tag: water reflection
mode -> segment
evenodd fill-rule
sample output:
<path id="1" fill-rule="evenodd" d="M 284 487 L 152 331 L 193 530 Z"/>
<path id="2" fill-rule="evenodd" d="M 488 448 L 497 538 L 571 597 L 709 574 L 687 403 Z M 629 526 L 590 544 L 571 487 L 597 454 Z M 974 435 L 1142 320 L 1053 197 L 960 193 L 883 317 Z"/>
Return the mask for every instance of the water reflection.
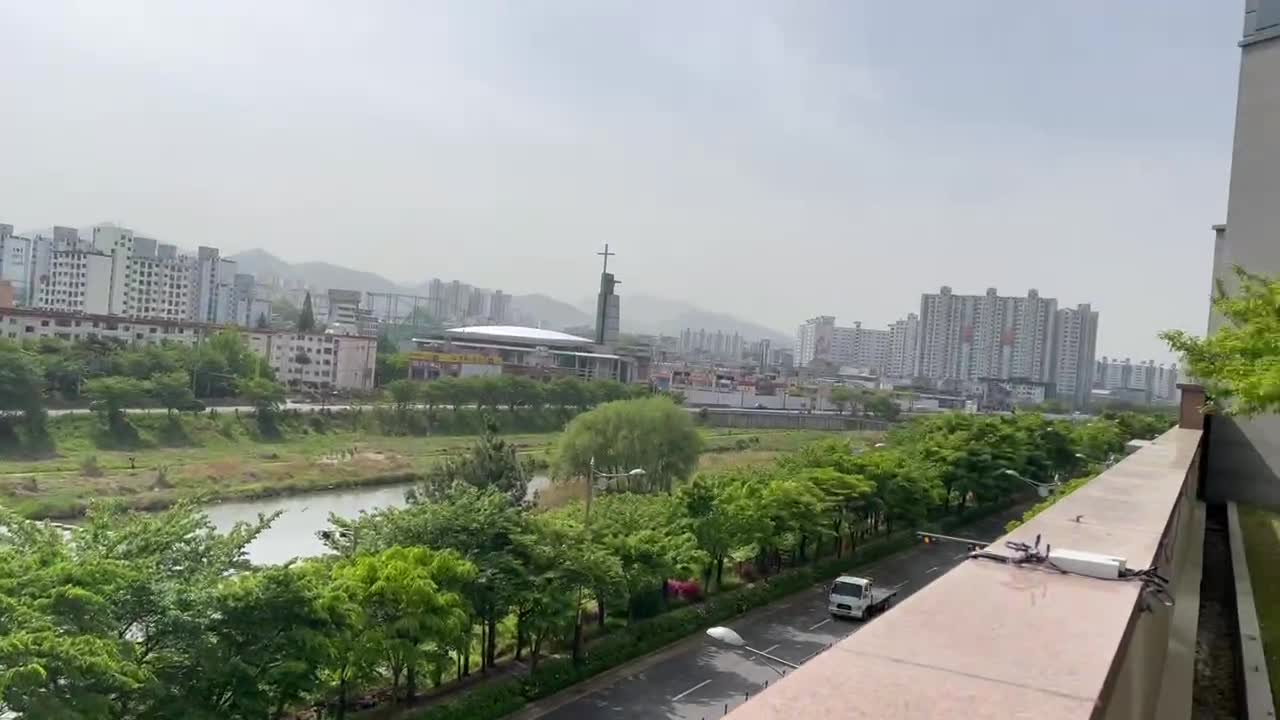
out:
<path id="1" fill-rule="evenodd" d="M 254 522 L 259 515 L 282 511 L 281 517 L 247 548 L 249 559 L 256 564 L 278 564 L 292 559 L 322 554 L 327 550 L 316 534 L 327 527 L 330 513 L 346 518 L 356 517 L 361 511 L 371 511 L 388 507 L 402 507 L 406 504 L 405 492 L 413 483 L 401 483 L 376 487 L 345 489 L 274 498 L 229 502 L 207 506 L 204 510 L 213 525 L 220 531 L 229 530 L 237 522 Z M 539 475 L 530 482 L 530 495 L 549 484 L 548 477 Z"/>

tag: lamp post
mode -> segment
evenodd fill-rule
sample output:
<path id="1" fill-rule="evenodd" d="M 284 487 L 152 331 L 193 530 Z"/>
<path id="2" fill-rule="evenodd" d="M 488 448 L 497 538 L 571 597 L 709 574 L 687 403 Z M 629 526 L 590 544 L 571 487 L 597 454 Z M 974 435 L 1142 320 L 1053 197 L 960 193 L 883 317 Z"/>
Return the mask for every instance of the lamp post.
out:
<path id="1" fill-rule="evenodd" d="M 1032 480 L 1025 477 L 1011 469 L 1003 469 L 1001 473 L 1013 477 L 1035 488 L 1040 497 L 1048 497 L 1050 491 L 1062 486 L 1056 475 L 1055 480 L 1051 483 L 1043 483 Z"/>
<path id="2" fill-rule="evenodd" d="M 1102 462 L 1104 468 L 1110 468 L 1115 462 L 1115 454 L 1109 454 L 1103 462 L 1095 458 L 1091 458 L 1081 453 L 1075 453 L 1075 457 L 1088 463 Z"/>
<path id="3" fill-rule="evenodd" d="M 589 467 L 590 475 L 588 479 L 586 500 L 584 510 L 584 528 L 589 542 L 590 538 L 590 526 L 592 501 L 597 480 L 609 480 L 624 477 L 632 478 L 644 476 L 647 472 L 642 468 L 636 468 L 624 473 L 603 473 L 596 470 L 594 455 L 590 460 Z M 573 648 L 573 658 L 575 663 L 580 659 L 582 639 L 582 616 L 581 607 L 583 588 L 581 583 L 578 588 L 575 610 L 575 622 Z"/>
<path id="4" fill-rule="evenodd" d="M 760 657 L 793 669 L 798 669 L 798 665 L 769 654 L 746 645 L 746 641 L 736 632 L 728 627 L 716 626 L 706 630 L 706 634 L 713 639 L 730 646 L 741 648 Z M 767 662 L 763 663 L 781 675 L 785 673 Z"/>

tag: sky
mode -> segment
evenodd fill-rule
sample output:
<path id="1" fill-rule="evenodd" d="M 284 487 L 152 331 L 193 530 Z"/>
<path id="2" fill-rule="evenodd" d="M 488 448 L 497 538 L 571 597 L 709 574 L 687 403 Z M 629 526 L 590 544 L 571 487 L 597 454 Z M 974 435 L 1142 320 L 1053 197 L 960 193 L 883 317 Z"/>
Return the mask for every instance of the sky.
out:
<path id="1" fill-rule="evenodd" d="M 1098 355 L 1169 360 L 1156 332 L 1170 327 L 1204 331 L 1213 233 L 1225 215 L 1243 3 L 1190 0 L 1014 0 L 627 2 L 605 0 L 338 2 L 307 0 L 172 2 L 1 2 L 0 219 L 21 229 L 113 221 L 186 248 L 213 244 L 228 253 L 259 247 L 290 261 L 321 260 L 377 272 L 412 285 L 438 275 L 517 293 L 542 292 L 572 302 L 595 291 L 603 242 L 619 253 L 610 263 L 627 291 L 683 300 L 789 331 L 809 316 L 832 313 L 841 323 L 880 326 L 919 309 L 919 295 L 947 284 L 959 293 L 1025 294 L 1031 287 L 1067 306 L 1087 302 L 1100 312 Z"/>

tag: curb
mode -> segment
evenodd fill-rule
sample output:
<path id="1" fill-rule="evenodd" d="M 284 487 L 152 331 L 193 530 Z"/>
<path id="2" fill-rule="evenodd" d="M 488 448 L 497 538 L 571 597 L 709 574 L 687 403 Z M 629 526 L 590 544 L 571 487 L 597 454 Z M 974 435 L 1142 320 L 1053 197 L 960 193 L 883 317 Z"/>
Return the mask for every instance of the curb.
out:
<path id="1" fill-rule="evenodd" d="M 1261 639 L 1261 634 L 1236 502 L 1227 502 L 1227 508 L 1231 561 L 1234 578 L 1239 660 L 1245 716 L 1251 720 L 1259 720 L 1276 717 L 1266 658 Z"/>

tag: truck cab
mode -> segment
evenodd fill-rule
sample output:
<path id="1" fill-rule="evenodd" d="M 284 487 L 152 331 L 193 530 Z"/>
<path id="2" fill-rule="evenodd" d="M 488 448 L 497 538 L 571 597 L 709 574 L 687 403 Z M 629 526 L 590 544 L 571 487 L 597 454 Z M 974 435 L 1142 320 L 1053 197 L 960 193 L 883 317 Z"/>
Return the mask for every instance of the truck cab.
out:
<path id="1" fill-rule="evenodd" d="M 864 620 L 886 609 L 897 590 L 884 590 L 874 587 L 871 579 L 853 576 L 840 576 L 830 585 L 828 607 L 831 616 L 838 618 L 850 618 Z"/>

